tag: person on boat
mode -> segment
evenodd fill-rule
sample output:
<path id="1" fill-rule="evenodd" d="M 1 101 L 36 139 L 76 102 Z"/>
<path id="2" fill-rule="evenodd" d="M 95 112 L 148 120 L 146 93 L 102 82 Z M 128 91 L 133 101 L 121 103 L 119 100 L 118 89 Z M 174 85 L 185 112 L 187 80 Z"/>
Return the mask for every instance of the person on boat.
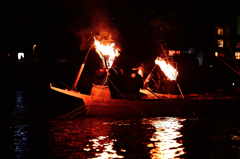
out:
<path id="1" fill-rule="evenodd" d="M 103 63 L 100 63 L 99 66 L 99 68 L 95 71 L 94 76 L 93 84 L 96 85 L 104 85 L 108 84 L 106 82 L 107 73 L 107 69 L 105 68 Z"/>
<path id="2" fill-rule="evenodd" d="M 124 79 L 126 82 L 127 87 L 126 94 L 126 98 L 130 100 L 140 100 L 141 98 L 140 88 L 143 88 L 143 79 L 141 75 L 139 74 L 138 73 L 138 67 L 134 65 L 132 65 L 132 71 L 130 73 L 126 73 Z"/>
<path id="3" fill-rule="evenodd" d="M 120 68 L 115 65 L 110 69 L 109 68 L 108 81 L 108 85 L 111 93 L 111 97 L 114 98 L 122 98 L 123 92 L 124 92 L 123 87 L 122 76 L 122 72 Z"/>
<path id="4" fill-rule="evenodd" d="M 111 99 L 111 93 L 107 84 L 107 77 L 109 74 L 109 69 L 106 69 L 103 63 L 100 63 L 99 68 L 95 71 L 93 83 L 92 88 L 90 94 L 92 96 L 102 97 L 102 98 L 106 100 Z"/>

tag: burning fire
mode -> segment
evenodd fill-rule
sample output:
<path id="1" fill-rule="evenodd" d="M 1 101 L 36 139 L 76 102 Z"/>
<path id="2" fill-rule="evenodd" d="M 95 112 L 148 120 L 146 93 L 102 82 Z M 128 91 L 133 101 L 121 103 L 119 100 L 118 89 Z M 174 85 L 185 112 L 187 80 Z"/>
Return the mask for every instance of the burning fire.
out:
<path id="1" fill-rule="evenodd" d="M 94 41 L 96 51 L 99 55 L 103 62 L 105 67 L 107 68 L 111 68 L 113 64 L 115 57 L 117 57 L 121 54 L 118 53 L 118 49 L 116 49 L 114 50 L 115 45 L 114 41 L 106 40 L 107 44 L 104 45 L 103 42 L 105 41 L 102 41 L 102 43 L 94 38 L 95 39 L 95 43 Z"/>
<path id="2" fill-rule="evenodd" d="M 143 73 L 141 69 L 139 69 L 138 74 L 140 74 L 143 78 Z"/>
<path id="3" fill-rule="evenodd" d="M 173 67 L 169 64 L 167 64 L 165 60 L 163 60 L 159 57 L 157 57 L 156 61 L 155 59 L 155 64 L 159 65 L 161 69 L 167 77 L 171 80 L 176 80 L 178 73 L 178 71 Z"/>
<path id="4" fill-rule="evenodd" d="M 143 78 L 143 71 L 144 69 L 142 65 L 138 67 L 138 74 L 140 74 Z"/>

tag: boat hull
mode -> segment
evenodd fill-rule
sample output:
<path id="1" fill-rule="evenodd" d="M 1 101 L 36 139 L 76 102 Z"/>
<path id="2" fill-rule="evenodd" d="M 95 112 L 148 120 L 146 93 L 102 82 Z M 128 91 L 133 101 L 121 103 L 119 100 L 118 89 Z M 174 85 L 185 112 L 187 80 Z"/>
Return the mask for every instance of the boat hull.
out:
<path id="1" fill-rule="evenodd" d="M 173 98 L 173 96 L 169 98 L 165 96 L 161 99 L 132 100 L 122 99 L 105 99 L 93 96 L 81 94 L 81 93 L 61 89 L 50 86 L 54 90 L 70 96 L 82 99 L 85 105 L 86 111 L 85 115 L 89 116 L 100 117 L 117 117 L 126 118 L 151 117 L 174 116 L 180 116 L 178 117 L 197 115 L 201 116 L 205 115 L 209 115 L 213 116 L 218 115 L 229 115 L 238 114 L 239 110 L 239 106 L 240 98 L 220 98 L 216 99 L 208 98 L 203 99 L 197 98 Z"/>
<path id="2" fill-rule="evenodd" d="M 235 103 L 240 101 L 238 99 L 226 100 L 202 100 L 180 99 L 169 99 L 151 100 L 133 101 L 129 101 L 113 99 L 110 101 L 93 101 L 91 105 L 86 105 L 87 113 L 88 116 L 96 116 L 101 117 L 99 116 L 110 117 L 150 117 L 173 116 L 185 117 L 190 116 L 198 116 L 208 115 L 212 116 L 219 115 L 230 115 L 236 113 L 239 109 Z"/>

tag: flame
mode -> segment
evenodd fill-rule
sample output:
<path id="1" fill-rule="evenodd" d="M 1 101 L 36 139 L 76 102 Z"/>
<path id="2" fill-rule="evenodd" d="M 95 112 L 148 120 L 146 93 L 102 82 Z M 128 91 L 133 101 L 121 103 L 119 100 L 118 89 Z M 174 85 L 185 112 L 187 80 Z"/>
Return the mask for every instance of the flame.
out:
<path id="1" fill-rule="evenodd" d="M 178 71 L 173 67 L 169 64 L 165 63 L 167 62 L 163 60 L 159 57 L 157 57 L 156 61 L 155 59 L 155 64 L 159 65 L 161 69 L 167 77 L 171 80 L 176 80 L 178 73 Z"/>
<path id="2" fill-rule="evenodd" d="M 117 58 L 120 54 L 118 52 L 118 48 L 114 50 L 115 44 L 114 42 L 109 40 L 108 42 L 109 43 L 105 45 L 101 44 L 101 42 L 95 39 L 95 38 L 94 36 L 95 41 L 95 43 L 94 41 L 96 51 L 99 55 L 103 62 L 105 67 L 107 68 L 111 68 L 115 59 L 116 56 Z"/>
<path id="3" fill-rule="evenodd" d="M 140 63 L 142 64 L 138 67 L 138 74 L 140 74 L 143 78 L 144 70 L 144 64 Z"/>
<path id="4" fill-rule="evenodd" d="M 143 73 L 141 69 L 138 70 L 138 74 L 140 74 L 143 78 Z"/>

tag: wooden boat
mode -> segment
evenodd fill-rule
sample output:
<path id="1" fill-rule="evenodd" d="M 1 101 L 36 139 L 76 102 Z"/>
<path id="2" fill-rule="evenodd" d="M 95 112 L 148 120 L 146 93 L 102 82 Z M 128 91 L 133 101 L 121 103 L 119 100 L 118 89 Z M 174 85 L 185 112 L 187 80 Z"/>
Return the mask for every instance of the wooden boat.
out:
<path id="1" fill-rule="evenodd" d="M 240 98 L 234 97 L 222 97 L 214 98 L 211 96 L 205 96 L 205 97 L 194 95 L 183 98 L 179 95 L 159 94 L 147 93 L 148 90 L 141 90 L 141 92 L 146 94 L 149 98 L 141 100 L 114 99 L 107 99 L 95 96 L 88 95 L 73 91 L 59 88 L 55 87 L 50 84 L 51 89 L 64 94 L 77 98 L 81 98 L 85 105 L 86 110 L 85 115 L 89 116 L 102 117 L 117 117 L 124 118 L 147 117 L 170 116 L 175 116 L 204 115 L 222 115 L 226 115 L 230 113 L 236 112 L 238 109 Z M 157 95 L 158 97 L 154 96 Z"/>
<path id="2" fill-rule="evenodd" d="M 73 97 L 82 99 L 86 110 L 85 115 L 90 116 L 115 117 L 147 117 L 170 116 L 184 116 L 202 114 L 211 115 L 223 115 L 230 114 L 238 112 L 240 97 L 232 97 L 228 96 L 226 97 L 222 97 L 211 95 L 196 95 L 184 96 L 180 90 L 181 95 L 160 94 L 152 92 L 147 89 L 143 89 L 140 91 L 148 97 L 141 100 L 127 100 L 126 98 L 118 99 L 113 99 L 109 96 L 103 96 L 105 97 L 97 96 L 93 96 L 81 93 L 76 90 L 76 86 L 86 61 L 88 53 L 87 54 L 84 61 L 82 64 L 77 77 L 72 88 L 73 89 L 63 89 L 55 87 L 50 84 L 51 89 L 56 91 Z M 108 88 L 103 90 L 102 88 L 97 88 L 99 92 L 104 91 L 110 92 Z M 73 113 L 74 115 L 79 113 Z M 166 52 L 163 50 L 164 54 Z M 174 74 L 176 78 L 176 74 L 174 73 Z"/>

